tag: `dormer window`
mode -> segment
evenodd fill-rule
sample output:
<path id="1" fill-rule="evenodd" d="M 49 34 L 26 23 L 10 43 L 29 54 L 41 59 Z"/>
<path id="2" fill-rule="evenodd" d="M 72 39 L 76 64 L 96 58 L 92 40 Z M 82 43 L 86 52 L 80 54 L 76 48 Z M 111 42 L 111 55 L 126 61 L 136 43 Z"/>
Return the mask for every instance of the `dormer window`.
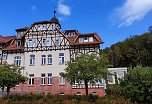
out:
<path id="1" fill-rule="evenodd" d="M 7 53 L 4 52 L 2 58 L 4 60 L 8 59 L 7 58 Z"/>
<path id="2" fill-rule="evenodd" d="M 18 48 L 21 47 L 21 40 L 18 40 L 17 42 L 17 46 Z"/>
<path id="3" fill-rule="evenodd" d="M 84 37 L 84 42 L 88 42 L 88 37 Z"/>
<path id="4" fill-rule="evenodd" d="M 66 33 L 67 38 L 68 37 L 73 36 L 75 36 L 75 33 L 73 32 L 70 32 Z"/>
<path id="5" fill-rule="evenodd" d="M 83 38 L 79 38 L 79 41 L 80 43 L 83 42 Z"/>
<path id="6" fill-rule="evenodd" d="M 93 37 L 89 37 L 89 42 L 93 42 Z"/>

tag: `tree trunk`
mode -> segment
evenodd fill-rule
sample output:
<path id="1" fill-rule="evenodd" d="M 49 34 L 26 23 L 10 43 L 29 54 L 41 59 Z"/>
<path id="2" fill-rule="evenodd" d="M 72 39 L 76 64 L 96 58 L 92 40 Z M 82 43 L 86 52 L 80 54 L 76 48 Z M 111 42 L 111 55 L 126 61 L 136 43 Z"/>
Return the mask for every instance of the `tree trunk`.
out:
<path id="1" fill-rule="evenodd" d="M 10 88 L 11 87 L 7 86 L 7 96 L 11 95 L 10 94 Z"/>
<path id="2" fill-rule="evenodd" d="M 88 96 L 88 82 L 89 81 L 85 80 L 85 86 L 86 96 Z"/>

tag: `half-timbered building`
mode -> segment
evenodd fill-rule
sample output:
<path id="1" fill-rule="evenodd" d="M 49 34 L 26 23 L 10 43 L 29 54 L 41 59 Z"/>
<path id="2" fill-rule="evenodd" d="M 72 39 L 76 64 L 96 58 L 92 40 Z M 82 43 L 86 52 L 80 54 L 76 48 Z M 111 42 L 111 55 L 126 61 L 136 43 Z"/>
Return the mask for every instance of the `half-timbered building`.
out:
<path id="1" fill-rule="evenodd" d="M 62 31 L 61 29 L 61 25 L 56 17 L 56 13 L 54 11 L 54 15 L 52 19 L 48 21 L 42 21 L 33 23 L 31 26 L 23 28 L 16 29 L 17 35 L 18 36 L 12 36 L 6 37 L 0 36 L 0 49 L 1 63 L 5 61 L 6 61 L 10 64 L 14 64 L 18 66 L 23 66 L 26 68 L 21 73 L 29 78 L 25 83 L 21 83 L 15 87 L 11 89 L 12 94 L 13 93 L 39 93 L 62 94 L 66 94 L 64 95 L 71 94 L 76 94 L 81 95 L 85 94 L 84 83 L 82 83 L 79 85 L 76 83 L 72 85 L 59 75 L 60 72 L 64 72 L 64 70 L 66 66 L 67 61 L 69 61 L 73 59 L 79 54 L 87 54 L 94 53 L 98 55 L 99 53 L 100 46 L 103 42 L 102 40 L 97 33 L 91 33 L 83 34 L 79 32 L 76 30 L 68 30 Z M 96 93 L 100 96 L 104 96 L 104 90 L 103 85 L 104 84 L 99 82 L 94 85 L 89 85 L 89 94 L 92 93 Z"/>

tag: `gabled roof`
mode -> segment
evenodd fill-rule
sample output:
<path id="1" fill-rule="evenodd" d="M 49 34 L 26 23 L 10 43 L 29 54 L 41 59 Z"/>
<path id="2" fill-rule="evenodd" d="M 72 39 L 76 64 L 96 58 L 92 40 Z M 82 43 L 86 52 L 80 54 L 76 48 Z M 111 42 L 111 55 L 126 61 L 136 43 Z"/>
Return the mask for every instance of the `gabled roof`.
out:
<path id="1" fill-rule="evenodd" d="M 9 36 L 3 37 L 1 34 L 0 37 L 0 43 L 5 43 L 11 40 L 16 38 L 16 36 Z"/>
<path id="2" fill-rule="evenodd" d="M 76 33 L 75 36 L 68 36 L 67 38 L 72 42 L 71 45 L 75 45 L 86 44 L 94 44 L 99 43 L 97 44 L 104 43 L 102 39 L 100 37 L 96 32 L 92 33 L 90 33 L 82 34 L 75 30 L 65 30 L 64 33 L 65 34 L 68 32 L 75 32 Z M 93 38 L 93 42 L 85 42 L 79 43 L 79 38 L 84 37 L 89 37 L 92 36 Z"/>
<path id="3" fill-rule="evenodd" d="M 2 50 L 15 50 L 24 49 L 24 45 L 23 44 L 19 47 L 17 47 L 16 40 L 15 38 L 13 41 L 12 39 L 12 42 L 6 46 L 2 48 L 4 49 Z"/>

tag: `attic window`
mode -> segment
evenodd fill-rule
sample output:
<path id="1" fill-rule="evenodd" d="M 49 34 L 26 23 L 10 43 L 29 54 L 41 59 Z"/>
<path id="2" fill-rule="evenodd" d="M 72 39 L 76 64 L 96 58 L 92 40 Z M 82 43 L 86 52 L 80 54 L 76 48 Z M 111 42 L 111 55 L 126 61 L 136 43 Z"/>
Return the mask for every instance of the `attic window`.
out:
<path id="1" fill-rule="evenodd" d="M 68 37 L 73 36 L 75 36 L 75 33 L 73 32 L 70 32 L 66 33 L 67 38 Z"/>
<path id="2" fill-rule="evenodd" d="M 89 42 L 93 42 L 93 37 L 89 37 Z"/>
<path id="3" fill-rule="evenodd" d="M 79 38 L 79 41 L 80 43 L 83 42 L 83 38 Z"/>
<path id="4" fill-rule="evenodd" d="M 84 42 L 88 42 L 88 37 L 84 37 Z"/>
<path id="5" fill-rule="evenodd" d="M 38 31 L 47 30 L 47 26 L 42 25 L 38 27 Z"/>
<path id="6" fill-rule="evenodd" d="M 21 40 L 18 40 L 17 43 L 17 47 L 20 47 L 21 45 Z"/>

